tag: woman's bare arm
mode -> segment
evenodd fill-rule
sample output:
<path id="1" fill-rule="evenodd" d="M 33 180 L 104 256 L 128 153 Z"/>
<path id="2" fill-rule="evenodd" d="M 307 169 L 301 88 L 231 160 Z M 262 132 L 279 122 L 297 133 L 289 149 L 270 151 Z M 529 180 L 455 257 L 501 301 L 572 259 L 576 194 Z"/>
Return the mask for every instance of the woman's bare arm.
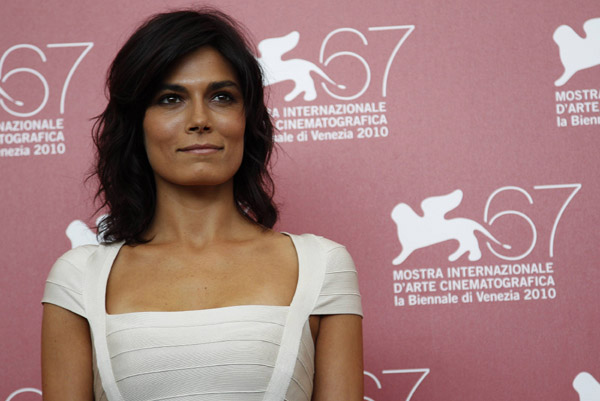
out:
<path id="1" fill-rule="evenodd" d="M 362 318 L 357 315 L 321 315 L 316 345 L 315 360 L 315 375 L 312 401 L 362 401 L 364 392 L 363 385 L 363 357 L 362 334 Z"/>
<path id="2" fill-rule="evenodd" d="M 93 401 L 93 384 L 92 349 L 89 325 L 85 318 L 53 304 L 44 303 L 42 327 L 42 392 L 44 401 Z"/>

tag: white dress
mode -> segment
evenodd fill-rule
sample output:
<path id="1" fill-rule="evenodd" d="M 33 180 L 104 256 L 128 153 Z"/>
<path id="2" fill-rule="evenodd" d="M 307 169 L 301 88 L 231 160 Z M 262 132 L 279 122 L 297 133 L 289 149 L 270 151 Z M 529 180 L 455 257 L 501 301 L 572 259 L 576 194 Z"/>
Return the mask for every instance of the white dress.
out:
<path id="1" fill-rule="evenodd" d="M 106 283 L 114 260 L 123 242 L 107 245 L 86 245 L 70 250 L 58 259 L 49 274 L 42 301 L 60 306 L 84 317 L 90 322 L 94 354 L 94 392 L 96 401 L 135 401 L 166 400 L 189 401 L 310 401 L 313 387 L 314 365 L 314 346 L 308 322 L 309 315 L 344 314 L 363 314 L 354 263 L 344 247 L 332 241 L 311 234 L 295 235 L 284 233 L 292 238 L 298 256 L 299 274 L 297 288 L 290 306 L 244 305 L 200 310 L 168 312 L 138 312 L 108 315 L 105 308 Z"/>

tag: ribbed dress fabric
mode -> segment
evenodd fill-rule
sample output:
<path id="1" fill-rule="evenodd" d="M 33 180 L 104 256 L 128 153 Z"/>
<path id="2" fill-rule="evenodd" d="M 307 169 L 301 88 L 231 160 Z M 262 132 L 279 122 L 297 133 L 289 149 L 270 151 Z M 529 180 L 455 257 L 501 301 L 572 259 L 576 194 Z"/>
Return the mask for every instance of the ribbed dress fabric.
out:
<path id="1" fill-rule="evenodd" d="M 290 306 L 242 305 L 211 309 L 169 312 L 137 312 L 113 315 L 106 314 L 105 303 L 106 283 L 114 260 L 123 242 L 107 245 L 87 245 L 70 250 L 58 259 L 49 273 L 42 302 L 54 304 L 87 318 L 92 332 L 94 367 L 94 392 L 96 401 L 146 401 L 155 400 L 202 401 L 310 401 L 313 387 L 314 365 L 314 346 L 308 321 L 309 315 L 346 314 L 363 315 L 354 263 L 344 247 L 332 241 L 310 234 L 296 235 L 285 233 L 292 239 L 298 256 L 299 276 L 295 295 Z"/>

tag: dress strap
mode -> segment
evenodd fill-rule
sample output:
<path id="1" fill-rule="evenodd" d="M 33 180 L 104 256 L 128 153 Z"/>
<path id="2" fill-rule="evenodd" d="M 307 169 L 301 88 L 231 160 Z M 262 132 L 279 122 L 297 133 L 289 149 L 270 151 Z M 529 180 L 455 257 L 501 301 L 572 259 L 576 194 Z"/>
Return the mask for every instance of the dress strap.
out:
<path id="1" fill-rule="evenodd" d="M 293 241 L 298 258 L 298 282 L 296 291 L 289 309 L 275 366 L 263 401 L 280 401 L 284 400 L 293 375 L 299 350 L 303 328 L 315 306 L 320 293 L 322 284 L 324 280 L 326 267 L 324 254 L 317 237 L 309 234 L 298 236 L 286 233 Z"/>
<path id="2" fill-rule="evenodd" d="M 88 260 L 89 265 L 86 271 L 86 275 L 84 280 L 86 311 L 88 311 L 88 319 L 91 331 L 93 344 L 97 361 L 97 365 L 103 388 L 108 400 L 113 401 L 123 401 L 115 380 L 107 344 L 106 333 L 106 319 L 105 296 L 106 284 L 114 261 L 118 253 L 122 243 L 118 243 L 107 246 L 100 245 L 97 250 Z"/>

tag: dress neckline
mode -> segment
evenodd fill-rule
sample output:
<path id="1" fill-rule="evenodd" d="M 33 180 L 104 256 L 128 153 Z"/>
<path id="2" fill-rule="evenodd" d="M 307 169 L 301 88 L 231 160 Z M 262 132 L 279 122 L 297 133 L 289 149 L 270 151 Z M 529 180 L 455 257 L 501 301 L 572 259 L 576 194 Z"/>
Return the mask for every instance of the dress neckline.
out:
<path id="1" fill-rule="evenodd" d="M 317 303 L 325 277 L 327 264 L 324 252 L 318 237 L 311 234 L 295 235 L 284 233 L 290 237 L 296 249 L 299 270 L 296 291 L 289 307 L 262 305 L 231 306 L 230 310 L 239 310 L 244 307 L 249 308 L 263 308 L 262 312 L 274 316 L 281 313 L 277 318 L 284 318 L 283 331 L 273 373 L 266 391 L 266 400 L 278 401 L 284 398 L 290 382 L 303 333 L 309 333 L 308 320 Z M 157 316 L 138 316 L 147 313 L 159 314 L 160 323 L 169 323 L 174 319 L 189 318 L 185 313 L 194 313 L 198 314 L 209 313 L 216 317 L 224 314 L 222 309 L 203 309 L 190 312 L 183 311 L 131 312 L 131 322 L 125 314 L 107 315 L 105 304 L 106 286 L 113 261 L 123 243 L 115 243 L 107 246 L 101 246 L 89 256 L 88 263 L 95 268 L 89 270 L 84 280 L 84 296 L 85 308 L 90 327 L 99 375 L 107 400 L 124 401 L 116 382 L 109 350 L 107 335 L 107 325 L 118 323 L 132 323 L 142 325 Z M 124 316 L 123 321 L 112 320 L 120 316 Z M 283 310 L 277 310 L 273 308 L 288 308 Z M 203 318 L 211 316 L 203 314 Z"/>
<path id="2" fill-rule="evenodd" d="M 214 313 L 234 313 L 240 310 L 261 310 L 265 309 L 276 310 L 287 310 L 297 302 L 298 295 L 300 292 L 301 275 L 303 275 L 302 259 L 300 256 L 300 245 L 295 235 L 287 232 L 280 232 L 291 239 L 296 252 L 296 257 L 298 265 L 298 276 L 295 291 L 290 305 L 244 304 L 210 308 L 170 311 L 137 311 L 113 314 L 107 313 L 106 306 L 106 292 L 108 279 L 116 258 L 125 241 L 122 241 L 108 245 L 99 245 L 109 248 L 113 248 L 108 261 L 108 271 L 100 283 L 101 287 L 103 310 L 104 314 L 107 319 L 117 319 L 129 317 L 140 317 L 145 316 L 147 317 L 193 315 L 198 315 Z"/>

